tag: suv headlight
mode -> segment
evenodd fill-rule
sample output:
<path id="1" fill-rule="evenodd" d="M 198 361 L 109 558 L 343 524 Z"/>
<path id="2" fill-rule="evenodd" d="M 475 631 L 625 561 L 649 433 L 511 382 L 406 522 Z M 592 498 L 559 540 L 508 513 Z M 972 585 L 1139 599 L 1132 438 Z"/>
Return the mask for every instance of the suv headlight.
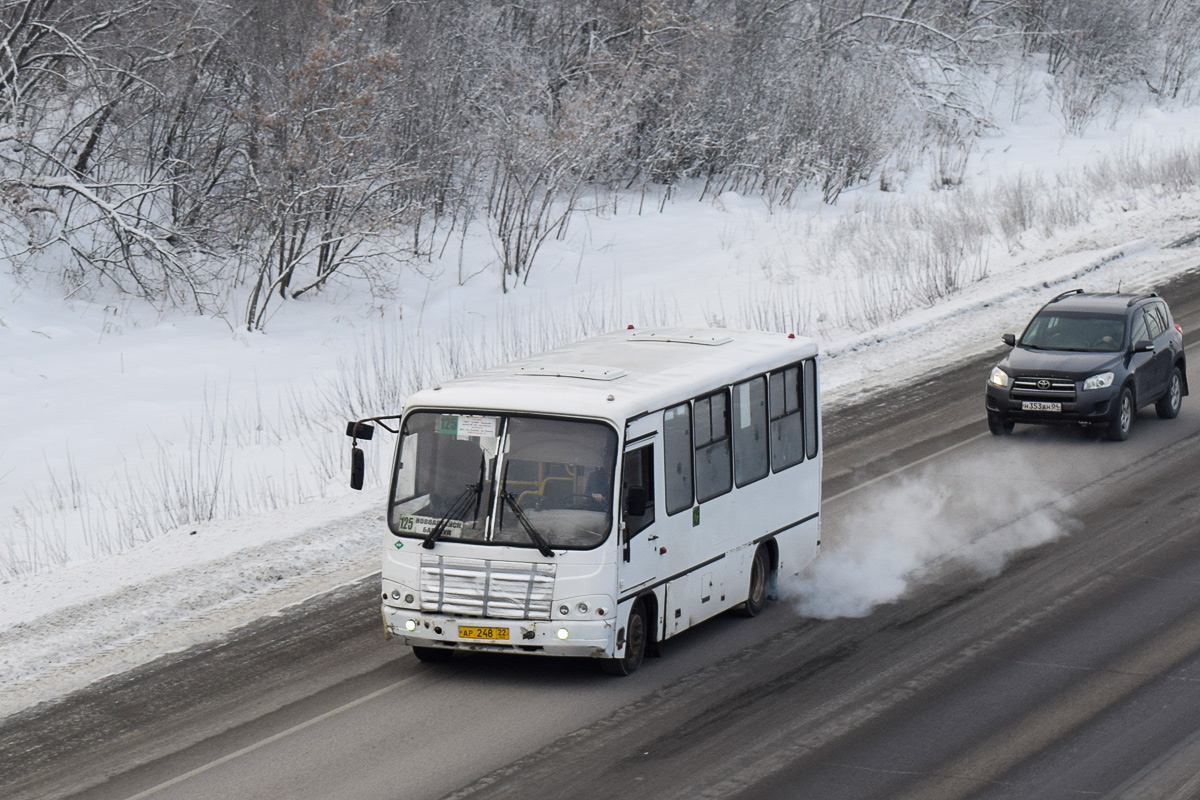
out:
<path id="1" fill-rule="evenodd" d="M 1009 375 L 1004 370 L 998 367 L 994 367 L 989 378 L 989 383 L 1002 388 L 1008 387 L 1011 379 Z M 1110 381 L 1111 383 L 1111 374 Z"/>
<path id="2" fill-rule="evenodd" d="M 1091 390 L 1107 388 L 1112 385 L 1114 378 L 1114 372 L 1107 372 L 1090 377 L 1084 381 L 1083 390 Z"/>

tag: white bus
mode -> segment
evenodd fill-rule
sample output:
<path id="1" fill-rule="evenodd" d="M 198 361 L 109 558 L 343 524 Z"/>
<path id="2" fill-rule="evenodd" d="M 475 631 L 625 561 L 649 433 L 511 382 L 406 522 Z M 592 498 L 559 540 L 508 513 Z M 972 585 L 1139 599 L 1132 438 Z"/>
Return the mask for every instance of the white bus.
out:
<path id="1" fill-rule="evenodd" d="M 445 383 L 409 396 L 402 415 L 352 421 L 352 485 L 361 489 L 363 457 L 356 440 L 370 438 L 374 421 L 399 434 L 388 502 L 389 537 L 382 566 L 382 614 L 388 638 L 399 637 L 424 661 L 441 661 L 460 650 L 596 657 L 611 674 L 630 674 L 661 641 L 732 607 L 753 617 L 774 592 L 776 576 L 796 574 L 816 556 L 820 547 L 821 439 L 815 341 L 786 334 L 705 329 L 629 329 L 586 340 Z"/>

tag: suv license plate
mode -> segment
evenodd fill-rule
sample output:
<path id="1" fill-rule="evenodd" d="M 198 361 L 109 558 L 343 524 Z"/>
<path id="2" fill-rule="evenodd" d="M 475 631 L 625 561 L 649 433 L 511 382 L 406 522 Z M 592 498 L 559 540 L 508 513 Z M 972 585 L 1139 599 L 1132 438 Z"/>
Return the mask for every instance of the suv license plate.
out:
<path id="1" fill-rule="evenodd" d="M 1053 412 L 1062 412 L 1061 403 L 1054 402 L 1022 401 L 1022 411 Z"/>
<path id="2" fill-rule="evenodd" d="M 459 637 L 467 639 L 500 640 L 509 640 L 509 632 L 508 628 L 491 627 L 459 626 L 458 631 Z"/>

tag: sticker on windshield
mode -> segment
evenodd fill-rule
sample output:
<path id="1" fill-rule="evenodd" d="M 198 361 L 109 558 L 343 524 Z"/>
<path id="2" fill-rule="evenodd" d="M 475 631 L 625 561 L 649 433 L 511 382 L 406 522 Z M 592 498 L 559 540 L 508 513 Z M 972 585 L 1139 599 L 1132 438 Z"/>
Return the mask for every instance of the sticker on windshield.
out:
<path id="1" fill-rule="evenodd" d="M 444 414 L 439 416 L 438 429 L 439 434 L 452 435 L 460 438 L 483 437 L 495 437 L 497 434 L 499 418 L 495 417 L 475 415 L 460 415 Z"/>

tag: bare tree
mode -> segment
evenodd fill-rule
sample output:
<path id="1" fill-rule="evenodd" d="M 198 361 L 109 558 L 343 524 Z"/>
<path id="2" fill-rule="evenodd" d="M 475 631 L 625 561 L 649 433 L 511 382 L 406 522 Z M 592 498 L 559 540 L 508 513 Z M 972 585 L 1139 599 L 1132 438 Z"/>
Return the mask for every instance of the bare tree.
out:
<path id="1" fill-rule="evenodd" d="M 11 207 L 25 246 L 9 254 L 20 263 L 41 253 L 56 259 L 73 292 L 107 285 L 155 300 L 203 305 L 205 291 L 198 263 L 177 249 L 171 221 L 161 214 L 167 187 L 138 180 L 125 169 L 129 141 L 118 134 L 120 117 L 137 118 L 139 98 L 154 91 L 148 76 L 158 67 L 197 47 L 186 14 L 181 25 L 178 10 L 140 0 L 111 4 L 65 0 L 9 0 L 0 6 L 0 88 L 3 92 L 0 123 L 11 146 L 0 151 L 0 186 L 7 197 L 20 199 Z"/>
<path id="2" fill-rule="evenodd" d="M 341 13 L 328 1 L 319 4 L 320 21 L 297 64 L 259 87 L 260 101 L 251 107 L 253 138 L 245 163 L 254 184 L 255 229 L 263 239 L 249 246 L 257 264 L 245 318 L 248 328 L 263 327 L 271 295 L 294 298 L 322 286 L 337 270 L 364 260 L 369 238 L 404 221 L 390 204 L 394 188 L 406 178 L 406 165 L 379 132 L 390 128 L 395 118 L 388 96 L 398 65 L 393 55 L 379 46 L 376 9 L 367 8 Z"/>

